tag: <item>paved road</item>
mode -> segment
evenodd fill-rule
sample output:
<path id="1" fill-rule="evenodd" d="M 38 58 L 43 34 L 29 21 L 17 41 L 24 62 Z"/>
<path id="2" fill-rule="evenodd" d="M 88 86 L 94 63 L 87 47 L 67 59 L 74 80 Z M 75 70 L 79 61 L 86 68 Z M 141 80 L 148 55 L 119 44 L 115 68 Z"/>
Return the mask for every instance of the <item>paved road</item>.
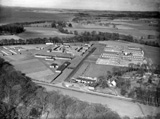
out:
<path id="1" fill-rule="evenodd" d="M 116 98 L 112 96 L 103 96 L 95 94 L 93 94 L 86 92 L 66 88 L 62 86 L 57 86 L 53 84 L 48 84 L 46 85 L 42 83 L 39 84 L 40 85 L 41 85 L 47 89 L 47 91 L 51 91 L 56 90 L 61 92 L 62 94 L 77 98 L 83 101 L 85 101 L 91 103 L 99 103 L 105 105 L 110 108 L 114 111 L 116 112 L 121 116 L 126 116 L 124 115 L 131 117 L 129 118 L 137 117 L 141 116 L 154 115 L 159 112 L 160 112 L 160 108 L 158 108 L 151 106 L 144 105 L 135 103 L 130 101 L 124 100 L 117 98 Z M 36 83 L 38 84 L 37 82 Z"/>
<path id="2" fill-rule="evenodd" d="M 41 85 L 47 89 L 47 91 L 51 91 L 56 90 L 61 92 L 62 94 L 77 98 L 83 101 L 85 101 L 91 103 L 99 103 L 105 105 L 106 105 L 114 111 L 119 113 L 118 114 L 121 116 L 125 116 L 126 115 L 132 118 L 132 117 L 137 116 L 143 116 L 143 114 L 139 106 L 135 103 L 129 101 L 121 100 L 116 98 L 104 96 L 96 95 L 85 92 L 79 91 L 74 90 L 65 88 L 64 87 L 52 86 L 47 85 L 43 84 L 38 84 Z"/>

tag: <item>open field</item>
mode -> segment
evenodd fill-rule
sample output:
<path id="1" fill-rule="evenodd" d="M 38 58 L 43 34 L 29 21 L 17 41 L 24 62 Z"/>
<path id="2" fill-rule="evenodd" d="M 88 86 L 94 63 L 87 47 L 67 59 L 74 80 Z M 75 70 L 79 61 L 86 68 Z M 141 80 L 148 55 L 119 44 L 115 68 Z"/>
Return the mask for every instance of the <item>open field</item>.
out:
<path id="1" fill-rule="evenodd" d="M 13 39 L 17 40 L 20 39 L 24 39 L 16 35 L 0 35 L 0 40 L 5 39 Z"/>
<path id="2" fill-rule="evenodd" d="M 113 66 L 106 65 L 108 66 L 104 65 L 101 65 L 93 63 L 90 63 L 84 62 L 82 66 L 80 68 L 75 74 L 73 77 L 83 76 L 90 77 L 94 77 L 105 76 L 107 73 L 107 71 L 112 71 Z"/>
<path id="3" fill-rule="evenodd" d="M 143 45 L 135 43 L 124 41 L 118 40 L 120 41 L 99 41 L 100 44 L 107 45 L 105 44 L 109 45 L 113 45 L 122 46 L 129 45 L 137 47 L 143 47 Z"/>
<path id="4" fill-rule="evenodd" d="M 30 59 L 31 56 L 25 54 L 21 55 L 23 54 L 16 54 L 18 55 L 14 55 L 4 56 L 5 59 L 10 59 L 12 61 L 20 61 Z"/>
<path id="5" fill-rule="evenodd" d="M 75 73 L 74 77 L 82 76 L 87 68 L 87 67 L 91 65 L 88 63 L 83 63 L 79 70 Z"/>
<path id="6" fill-rule="evenodd" d="M 36 38 L 43 38 L 58 37 L 70 37 L 74 35 L 69 34 L 65 34 L 60 32 L 56 29 L 54 28 L 50 28 L 36 27 L 25 27 L 25 29 L 26 31 L 18 35 L 20 37 L 25 38 L 23 39 Z"/>
<path id="7" fill-rule="evenodd" d="M 112 20 L 104 22 L 105 23 L 113 23 L 117 25 L 122 25 L 131 27 L 135 29 L 142 30 L 146 29 L 147 30 L 152 30 L 150 29 L 155 30 L 159 28 L 154 26 L 149 26 L 149 23 L 148 24 L 145 20 L 139 19 L 141 20 L 127 20 L 123 21 L 122 19 L 114 19 L 116 20 Z M 152 20 L 153 21 L 158 21 L 156 20 Z M 150 23 L 151 20 L 150 20 L 149 20 Z"/>
<path id="8" fill-rule="evenodd" d="M 88 66 L 86 70 L 85 68 L 85 71 L 83 75 L 89 77 L 96 77 L 103 76 L 107 74 L 107 71 L 112 71 L 113 66 L 106 65 L 108 66 L 103 65 L 93 64 L 91 63 L 89 66 L 89 68 Z"/>
<path id="9" fill-rule="evenodd" d="M 32 60 L 28 60 L 24 61 L 26 60 L 19 62 L 20 61 L 14 62 L 11 63 L 15 66 L 15 69 L 21 71 L 26 74 L 36 72 L 47 70 L 47 67 L 42 63 L 38 60 L 36 59 L 30 59 Z"/>
<path id="10" fill-rule="evenodd" d="M 76 30 L 80 35 L 83 32 L 87 31 L 90 32 L 94 31 L 99 32 L 119 33 L 120 34 L 131 35 L 136 38 L 138 39 L 142 37 L 145 38 L 142 40 L 153 41 L 158 41 L 156 37 L 159 35 L 159 30 L 158 32 L 159 27 L 157 26 L 152 26 L 151 23 L 153 21 L 157 21 L 155 20 L 141 20 L 143 19 L 135 20 L 126 20 L 120 19 L 116 20 L 109 20 L 103 19 L 101 18 L 97 20 L 93 19 L 87 19 L 86 17 L 86 19 L 77 23 L 72 22 L 73 27 L 71 28 L 65 28 L 72 32 Z M 148 40 L 148 35 L 154 36 L 156 38 L 149 39 Z M 89 21 L 91 23 L 86 23 Z"/>
<path id="11" fill-rule="evenodd" d="M 103 28 L 105 27 L 99 28 L 99 27 L 97 28 L 96 26 L 92 28 L 90 27 L 85 26 L 87 27 L 83 28 L 65 28 L 69 31 L 73 31 L 72 32 L 76 30 L 80 34 L 86 31 L 89 32 L 95 31 L 98 32 L 103 32 L 116 33 L 128 35 L 131 35 L 137 38 L 139 38 L 143 36 L 143 37 L 147 38 L 148 35 L 156 35 L 156 37 L 159 33 L 157 31 L 151 30 L 139 30 L 130 28 L 126 29 L 128 28 L 124 26 L 117 26 L 122 28 L 118 29 L 116 29 L 107 27 Z"/>
<path id="12" fill-rule="evenodd" d="M 40 60 L 36 59 L 27 59 L 29 60 L 15 61 L 10 63 L 13 64 L 16 70 L 21 71 L 21 72 L 27 74 L 25 75 L 33 79 L 34 80 L 43 81 L 41 82 L 46 82 L 50 83 L 57 75 L 55 72 L 48 68 L 47 64 L 43 64 L 46 62 L 41 62 Z"/>
<path id="13" fill-rule="evenodd" d="M 29 78 L 35 79 L 40 81 L 49 82 L 50 83 L 51 82 L 53 78 L 51 78 L 55 75 L 54 74 L 50 69 L 45 69 L 47 70 L 35 72 L 26 74 L 26 76 L 31 77 Z"/>

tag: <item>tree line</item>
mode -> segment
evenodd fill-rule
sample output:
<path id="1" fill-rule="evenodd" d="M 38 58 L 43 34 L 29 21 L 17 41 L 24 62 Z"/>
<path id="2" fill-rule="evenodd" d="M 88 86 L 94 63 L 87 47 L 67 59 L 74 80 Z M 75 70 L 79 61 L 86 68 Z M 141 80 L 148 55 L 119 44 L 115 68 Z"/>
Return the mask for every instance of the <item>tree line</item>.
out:
<path id="1" fill-rule="evenodd" d="M 133 36 L 129 35 L 126 35 L 115 33 L 100 32 L 98 33 L 95 31 L 90 32 L 86 32 L 86 31 L 80 34 L 76 31 L 75 31 L 72 33 L 76 36 L 63 38 L 54 37 L 52 38 L 53 37 L 47 38 L 32 38 L 24 40 L 20 39 L 19 40 L 11 39 L 3 39 L 0 41 L 0 45 L 7 45 L 24 44 L 22 45 L 27 44 L 44 44 L 48 42 L 58 43 L 73 42 L 82 42 L 99 41 L 106 41 L 110 40 L 114 41 L 119 40 L 130 42 L 138 43 L 142 44 L 156 47 L 160 47 L 160 46 L 157 42 L 153 41 L 146 41 L 134 39 Z M 64 31 L 67 32 L 68 34 L 68 31 Z"/>
<path id="2" fill-rule="evenodd" d="M 4 25 L 0 26 L 0 35 L 12 34 L 16 34 L 21 33 L 25 31 L 24 27 L 22 25 L 14 24 L 7 24 L 9 25 Z"/>
<path id="3" fill-rule="evenodd" d="M 88 32 L 86 31 L 80 34 L 78 34 L 75 30 L 74 35 L 76 32 L 75 40 L 76 38 L 78 42 L 82 42 L 95 41 L 101 41 L 114 40 L 112 41 L 120 40 L 124 41 L 137 43 L 147 45 L 156 47 L 160 47 L 160 46 L 157 42 L 153 41 L 145 41 L 141 39 L 136 39 L 132 36 L 131 35 L 127 35 L 116 33 L 100 32 L 97 33 L 96 31 Z"/>
<path id="4" fill-rule="evenodd" d="M 133 11 L 135 12 L 129 11 L 122 11 L 124 12 L 118 11 L 120 12 L 115 11 L 111 11 L 107 13 L 107 10 L 106 13 L 102 13 L 100 10 L 100 12 L 96 14 L 84 13 L 78 13 L 74 15 L 77 17 L 73 18 L 73 21 L 77 22 L 78 21 L 85 20 L 85 19 L 87 20 L 89 18 L 97 18 L 104 17 L 111 18 L 113 21 L 113 19 L 122 18 L 131 18 L 135 19 L 144 18 L 159 18 L 160 14 L 158 11 L 155 11 L 151 12 L 153 11 L 149 12 L 151 11 L 145 12 L 141 12 L 137 11 L 139 12 Z"/>

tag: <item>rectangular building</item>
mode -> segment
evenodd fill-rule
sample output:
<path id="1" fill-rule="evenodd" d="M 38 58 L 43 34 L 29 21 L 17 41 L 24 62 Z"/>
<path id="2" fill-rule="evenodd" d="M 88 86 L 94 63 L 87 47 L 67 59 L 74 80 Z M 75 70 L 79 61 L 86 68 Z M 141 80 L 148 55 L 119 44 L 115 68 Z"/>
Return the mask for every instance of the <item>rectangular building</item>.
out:
<path id="1" fill-rule="evenodd" d="M 58 67 L 56 71 L 57 73 L 61 73 L 69 64 L 70 66 L 70 62 L 64 62 L 63 64 Z"/>

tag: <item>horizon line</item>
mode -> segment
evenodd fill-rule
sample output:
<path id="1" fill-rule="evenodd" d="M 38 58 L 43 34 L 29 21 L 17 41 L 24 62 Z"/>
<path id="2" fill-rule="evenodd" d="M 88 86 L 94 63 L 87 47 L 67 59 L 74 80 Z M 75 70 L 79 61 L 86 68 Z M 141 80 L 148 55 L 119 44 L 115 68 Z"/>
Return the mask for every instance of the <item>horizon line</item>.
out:
<path id="1" fill-rule="evenodd" d="M 37 9 L 35 8 L 40 9 L 58 9 L 71 10 L 76 10 L 89 11 L 107 11 L 120 12 L 160 12 L 159 10 L 110 10 L 96 9 L 83 9 L 79 8 L 75 9 L 67 8 L 60 8 L 46 7 L 31 7 L 27 6 L 29 7 L 25 6 L 14 6 L 4 5 L 0 4 L 0 6 L 5 7 L 11 7 L 24 8 L 33 8 Z"/>

